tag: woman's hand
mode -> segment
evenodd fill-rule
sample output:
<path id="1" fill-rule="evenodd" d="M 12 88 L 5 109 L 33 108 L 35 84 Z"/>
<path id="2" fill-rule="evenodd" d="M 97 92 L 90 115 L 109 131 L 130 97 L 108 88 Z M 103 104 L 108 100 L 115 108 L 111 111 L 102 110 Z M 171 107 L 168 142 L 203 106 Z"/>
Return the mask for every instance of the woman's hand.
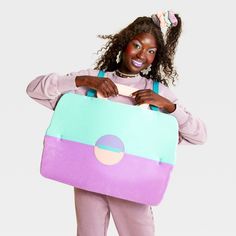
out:
<path id="1" fill-rule="evenodd" d="M 75 80 L 75 82 L 77 87 L 84 86 L 94 89 L 100 93 L 105 97 L 116 96 L 118 95 L 118 91 L 117 87 L 114 83 L 113 81 L 108 78 L 101 78 L 93 76 L 77 76 Z"/>
<path id="2" fill-rule="evenodd" d="M 156 106 L 161 109 L 168 113 L 172 113 L 176 108 L 176 105 L 169 100 L 161 96 L 150 89 L 141 89 L 143 90 L 139 90 L 131 94 L 134 98 L 137 106 L 144 103 Z"/>

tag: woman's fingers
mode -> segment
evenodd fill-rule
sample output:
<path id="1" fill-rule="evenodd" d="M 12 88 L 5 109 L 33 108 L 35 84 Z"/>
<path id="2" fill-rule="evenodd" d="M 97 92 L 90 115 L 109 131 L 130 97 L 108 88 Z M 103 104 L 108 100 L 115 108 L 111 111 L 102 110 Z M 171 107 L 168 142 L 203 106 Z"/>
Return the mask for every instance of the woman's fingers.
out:
<path id="1" fill-rule="evenodd" d="M 132 92 L 132 97 L 142 96 L 148 94 L 150 95 L 154 92 L 152 90 L 148 89 L 141 89 L 143 90 L 139 90 L 133 93 Z"/>
<path id="2" fill-rule="evenodd" d="M 153 98 L 149 95 L 145 95 L 143 96 L 139 96 L 135 98 L 136 105 L 145 104 L 143 103 L 151 104 L 153 100 Z"/>
<path id="3" fill-rule="evenodd" d="M 119 93 L 118 89 L 116 85 L 112 80 L 108 79 L 109 85 L 110 85 L 110 89 L 111 89 L 113 94 L 117 96 Z"/>
<path id="4" fill-rule="evenodd" d="M 150 103 L 153 99 L 153 91 L 149 89 L 145 89 L 143 90 L 139 90 L 133 93 L 132 92 L 132 96 L 133 96 L 136 103 L 138 105 L 145 103 Z"/>
<path id="5" fill-rule="evenodd" d="M 106 78 L 104 78 L 101 82 L 99 90 L 103 95 L 105 97 L 115 96 L 118 95 L 118 91 L 117 87 L 110 79 Z"/>
<path id="6" fill-rule="evenodd" d="M 145 92 L 145 90 L 139 90 L 137 91 L 136 91 L 132 93 L 132 97 L 135 97 L 139 94 L 143 92 Z"/>
<path id="7" fill-rule="evenodd" d="M 105 79 L 104 83 L 109 94 L 109 96 L 114 96 L 118 95 L 118 90 L 116 85 L 109 79 Z"/>

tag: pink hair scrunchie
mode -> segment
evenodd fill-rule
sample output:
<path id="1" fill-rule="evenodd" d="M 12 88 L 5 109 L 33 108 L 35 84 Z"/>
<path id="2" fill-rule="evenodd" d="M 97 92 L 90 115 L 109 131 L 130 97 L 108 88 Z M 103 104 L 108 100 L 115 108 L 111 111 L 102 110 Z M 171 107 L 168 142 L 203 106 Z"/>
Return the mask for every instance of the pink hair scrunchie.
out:
<path id="1" fill-rule="evenodd" d="M 172 11 L 168 11 L 168 17 L 172 25 L 170 25 L 175 27 L 176 25 L 177 27 L 178 21 L 176 17 L 174 12 Z"/>
<path id="2" fill-rule="evenodd" d="M 151 17 L 156 26 L 160 27 L 160 21 L 157 15 L 156 14 L 152 14 Z"/>
<path id="3" fill-rule="evenodd" d="M 171 21 L 169 19 L 169 11 L 165 11 L 164 14 L 164 19 L 167 26 L 167 27 L 171 27 L 172 25 Z"/>
<path id="4" fill-rule="evenodd" d="M 162 11 L 158 11 L 157 14 L 158 17 L 160 21 L 160 27 L 163 28 L 167 27 L 164 17 L 164 16 Z"/>
<path id="5" fill-rule="evenodd" d="M 178 22 L 178 21 L 176 17 L 174 12 L 172 11 L 168 11 L 162 12 L 164 11 L 158 11 L 157 13 L 152 15 L 151 17 L 153 21 L 158 27 L 162 28 L 166 28 L 173 27 L 177 26 Z"/>

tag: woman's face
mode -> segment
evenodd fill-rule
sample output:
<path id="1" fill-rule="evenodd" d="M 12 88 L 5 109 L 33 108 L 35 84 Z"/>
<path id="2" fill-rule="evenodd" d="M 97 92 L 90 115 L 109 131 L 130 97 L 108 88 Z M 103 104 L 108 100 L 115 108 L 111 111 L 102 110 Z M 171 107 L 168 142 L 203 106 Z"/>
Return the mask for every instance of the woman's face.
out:
<path id="1" fill-rule="evenodd" d="M 148 67 L 153 61 L 155 57 L 157 50 L 157 44 L 156 40 L 152 34 L 148 33 L 141 33 L 137 35 L 128 43 L 128 44 L 122 55 L 122 61 L 120 69 L 120 71 L 124 73 L 135 74 L 139 73 L 140 71 Z"/>

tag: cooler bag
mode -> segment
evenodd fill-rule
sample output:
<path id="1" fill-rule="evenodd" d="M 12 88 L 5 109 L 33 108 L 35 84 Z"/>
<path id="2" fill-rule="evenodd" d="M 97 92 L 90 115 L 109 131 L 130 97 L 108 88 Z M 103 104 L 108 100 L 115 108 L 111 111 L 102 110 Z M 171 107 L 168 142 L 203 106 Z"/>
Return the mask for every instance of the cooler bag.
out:
<path id="1" fill-rule="evenodd" d="M 176 120 L 173 116 L 157 111 L 145 109 L 141 107 L 115 102 L 100 98 L 94 97 L 94 91 L 89 90 L 88 96 L 70 93 L 64 94 L 59 101 L 54 112 L 49 126 L 46 132 L 41 162 L 41 173 L 44 177 L 64 183 L 78 188 L 127 200 L 143 204 L 154 205 L 159 204 L 165 192 L 171 172 L 175 163 L 176 155 L 176 148 L 178 141 L 178 125 Z M 120 94 L 129 95 L 132 89 L 128 87 L 116 84 Z M 154 82 L 156 91 L 159 84 Z"/>

